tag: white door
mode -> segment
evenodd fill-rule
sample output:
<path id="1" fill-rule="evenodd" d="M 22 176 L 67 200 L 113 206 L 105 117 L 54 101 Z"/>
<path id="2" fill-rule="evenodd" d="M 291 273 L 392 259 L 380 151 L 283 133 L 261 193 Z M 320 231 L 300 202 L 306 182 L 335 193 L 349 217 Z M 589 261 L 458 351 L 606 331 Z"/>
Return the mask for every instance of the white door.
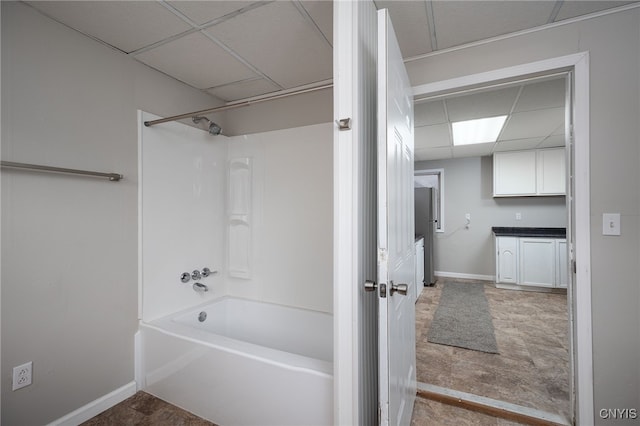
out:
<path id="1" fill-rule="evenodd" d="M 406 425 L 410 423 L 416 392 L 415 323 L 415 308 L 413 295 L 415 294 L 415 273 L 413 183 L 414 140 L 413 135 L 413 100 L 412 91 L 387 10 L 378 10 L 378 228 L 379 368 L 379 389 L 381 425 Z"/>

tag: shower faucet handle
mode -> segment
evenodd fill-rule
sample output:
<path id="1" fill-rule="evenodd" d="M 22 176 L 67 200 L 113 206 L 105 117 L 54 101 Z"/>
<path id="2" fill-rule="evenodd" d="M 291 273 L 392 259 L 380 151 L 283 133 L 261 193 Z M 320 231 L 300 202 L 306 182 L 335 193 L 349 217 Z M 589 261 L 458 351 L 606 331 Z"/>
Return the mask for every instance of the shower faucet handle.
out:
<path id="1" fill-rule="evenodd" d="M 218 271 L 211 271 L 210 268 L 206 267 L 204 267 L 201 273 L 202 277 L 207 277 L 214 274 L 217 274 Z"/>
<path id="2" fill-rule="evenodd" d="M 180 279 L 182 283 L 186 283 L 191 279 L 191 275 L 187 272 L 183 272 L 180 277 Z"/>
<path id="3" fill-rule="evenodd" d="M 202 278 L 202 275 L 200 271 L 198 270 L 194 270 L 191 275 L 191 278 L 194 280 L 198 280 Z"/>

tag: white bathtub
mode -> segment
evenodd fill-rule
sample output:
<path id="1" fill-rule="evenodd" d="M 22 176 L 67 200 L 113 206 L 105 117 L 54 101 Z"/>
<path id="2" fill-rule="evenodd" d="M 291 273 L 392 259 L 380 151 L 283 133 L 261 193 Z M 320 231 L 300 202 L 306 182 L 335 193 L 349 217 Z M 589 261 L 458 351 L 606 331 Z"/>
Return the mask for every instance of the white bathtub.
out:
<path id="1" fill-rule="evenodd" d="M 329 314 L 240 299 L 225 297 L 208 304 L 147 323 L 141 322 L 141 354 L 142 386 L 145 391 L 220 425 L 328 425 L 333 423 L 333 362 L 332 318 Z M 201 323 L 198 319 L 201 312 L 206 312 L 207 319 Z"/>

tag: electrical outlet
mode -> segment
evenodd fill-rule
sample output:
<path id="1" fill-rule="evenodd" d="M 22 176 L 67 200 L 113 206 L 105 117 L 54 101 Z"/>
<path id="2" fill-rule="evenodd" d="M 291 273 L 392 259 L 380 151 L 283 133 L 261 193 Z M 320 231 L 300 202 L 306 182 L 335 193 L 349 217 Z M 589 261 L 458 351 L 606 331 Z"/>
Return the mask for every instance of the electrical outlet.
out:
<path id="1" fill-rule="evenodd" d="M 515 213 L 515 219 L 518 220 L 522 220 L 522 214 L 520 212 L 516 212 L 518 213 Z"/>
<path id="2" fill-rule="evenodd" d="M 14 391 L 27 386 L 32 383 L 32 362 L 29 362 L 13 368 L 13 372 L 12 389 Z"/>

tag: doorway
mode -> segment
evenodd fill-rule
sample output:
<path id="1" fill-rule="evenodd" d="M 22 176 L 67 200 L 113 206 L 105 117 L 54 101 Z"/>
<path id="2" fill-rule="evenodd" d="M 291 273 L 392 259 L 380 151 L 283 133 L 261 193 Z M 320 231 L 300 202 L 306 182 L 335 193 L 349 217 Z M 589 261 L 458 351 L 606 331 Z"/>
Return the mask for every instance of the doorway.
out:
<path id="1" fill-rule="evenodd" d="M 587 77 L 585 63 L 586 55 L 572 55 L 572 56 L 531 64 L 521 67 L 506 69 L 449 81 L 435 83 L 416 87 L 414 93 L 417 100 L 426 98 L 435 99 L 471 89 L 476 90 L 480 87 L 504 88 L 510 85 L 517 79 L 545 76 L 559 72 L 570 73 L 574 78 L 568 80 L 568 86 L 573 89 L 573 94 L 566 99 L 574 105 L 573 111 L 565 114 L 566 130 L 570 142 L 565 149 L 566 154 L 569 159 L 567 163 L 567 196 L 563 207 L 566 209 L 567 247 L 568 264 L 575 265 L 575 258 L 588 254 L 588 180 L 573 179 L 574 176 L 584 176 L 588 169 L 588 137 L 587 133 L 588 89 L 585 84 Z M 590 291 L 590 280 L 587 264 L 584 269 L 567 273 L 569 281 L 567 292 L 568 335 L 569 389 L 568 413 L 571 418 L 579 416 L 582 422 L 592 416 L 591 403 L 592 387 L 590 374 L 583 367 L 591 364 L 590 297 L 586 292 Z M 472 215 L 470 225 L 464 210 L 458 214 L 468 222 L 463 225 L 475 226 Z M 588 334 L 576 331 L 583 327 L 589 328 Z M 570 123 L 575 123 L 572 140 Z M 450 231 L 453 223 L 448 223 Z M 478 148 L 466 148 L 471 151 Z"/>

